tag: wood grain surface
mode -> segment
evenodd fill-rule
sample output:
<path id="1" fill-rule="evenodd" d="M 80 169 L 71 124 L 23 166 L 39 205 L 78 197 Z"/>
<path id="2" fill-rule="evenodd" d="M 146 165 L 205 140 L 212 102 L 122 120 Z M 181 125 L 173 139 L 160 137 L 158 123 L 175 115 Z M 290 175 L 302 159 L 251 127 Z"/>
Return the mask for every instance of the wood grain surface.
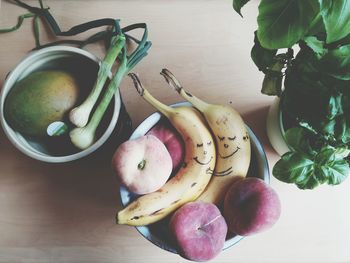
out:
<path id="1" fill-rule="evenodd" d="M 115 215 L 120 207 L 118 184 L 110 168 L 111 155 L 102 153 L 82 161 L 61 165 L 46 164 L 31 159 L 16 150 L 0 129 L 0 262 L 125 262 L 188 262 L 177 255 L 161 250 L 140 236 L 133 227 L 115 225 Z M 257 1 L 250 2 L 243 10 L 244 20 L 234 12 L 230 0 L 184 0 L 170 1 L 152 0 L 106 1 L 52 0 L 47 2 L 62 28 L 67 29 L 74 25 L 94 19 L 105 17 L 120 18 L 123 25 L 139 22 L 147 22 L 153 46 L 147 58 L 135 68 L 144 84 L 157 98 L 166 103 L 178 102 L 182 99 L 173 91 L 168 88 L 159 72 L 164 66 L 173 71 L 187 89 L 207 100 L 216 103 L 230 104 L 240 112 L 264 145 L 271 169 L 278 158 L 267 140 L 265 129 L 266 114 L 272 98 L 260 94 L 262 75 L 257 69 L 250 58 L 250 52 L 253 42 L 253 33 L 256 28 Z M 211 262 L 350 262 L 350 179 L 336 187 L 321 187 L 312 191 L 301 191 L 294 186 L 281 183 L 272 177 L 271 183 L 281 197 L 282 213 L 280 220 L 271 230 L 245 239 L 222 253 Z M 0 35 L 0 88 L 6 75 L 34 46 L 32 21 L 28 19 L 19 31 Z M 125 78 L 121 87 L 122 97 L 135 127 L 154 110 L 138 96 L 129 79 Z M 5 0 L 1 0 L 0 28 L 9 27 L 16 23 L 18 15 L 26 11 Z M 86 48 L 101 58 L 104 50 L 100 43 Z M 43 43 L 54 39 L 49 30 L 44 27 Z M 37 1 L 25 1 L 36 5 Z"/>

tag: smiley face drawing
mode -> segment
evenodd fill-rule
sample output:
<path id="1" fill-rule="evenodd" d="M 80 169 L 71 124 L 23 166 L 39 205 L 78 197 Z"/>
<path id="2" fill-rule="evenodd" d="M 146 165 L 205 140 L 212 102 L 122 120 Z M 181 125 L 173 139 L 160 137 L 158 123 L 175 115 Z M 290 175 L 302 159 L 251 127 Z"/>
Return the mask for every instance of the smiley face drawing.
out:
<path id="1" fill-rule="evenodd" d="M 216 139 L 218 151 L 217 158 L 217 165 L 215 169 L 214 175 L 219 176 L 226 176 L 234 173 L 233 160 L 235 158 L 239 158 L 240 151 L 242 150 L 242 143 L 249 142 L 248 134 L 245 134 L 242 138 L 238 138 L 234 135 L 230 136 L 226 136 L 216 135 Z"/>
<path id="2" fill-rule="evenodd" d="M 205 144 L 204 146 L 204 142 L 196 145 L 198 152 L 197 150 L 197 155 L 194 157 L 193 158 L 194 161 L 200 165 L 208 165 L 210 164 L 214 157 L 214 156 L 211 155 L 211 156 L 208 155 L 208 151 L 206 149 L 211 146 L 213 142 L 211 141 L 207 141 L 209 142 L 205 142 L 206 146 Z M 201 153 L 202 153 L 200 157 L 199 154 Z"/>
<path id="3" fill-rule="evenodd" d="M 222 142 L 225 150 L 226 149 L 228 150 L 228 154 L 226 151 L 222 154 L 219 152 L 218 156 L 222 159 L 226 159 L 231 157 L 235 154 L 240 150 L 240 147 L 238 145 L 234 145 L 234 141 L 236 140 L 236 136 L 231 137 L 227 137 L 227 139 L 225 136 L 219 137 L 221 136 L 217 136 L 221 144 Z M 234 149 L 231 149 L 232 147 Z M 231 150 L 231 153 L 230 151 Z"/>

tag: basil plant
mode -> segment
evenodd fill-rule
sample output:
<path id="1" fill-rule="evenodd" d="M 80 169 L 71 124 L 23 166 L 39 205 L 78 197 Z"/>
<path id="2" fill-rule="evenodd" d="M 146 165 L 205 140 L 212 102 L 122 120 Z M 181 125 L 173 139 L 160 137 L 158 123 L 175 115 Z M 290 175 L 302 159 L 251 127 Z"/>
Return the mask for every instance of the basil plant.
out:
<path id="1" fill-rule="evenodd" d="M 254 45 L 251 51 L 251 56 L 258 69 L 263 72 L 265 76 L 262 85 L 262 93 L 281 97 L 280 107 L 285 131 L 285 139 L 290 149 L 275 165 L 272 172 L 277 179 L 289 183 L 293 183 L 301 189 L 312 189 L 322 184 L 337 185 L 344 181 L 350 172 L 348 156 L 350 151 L 350 0 L 261 0 L 259 4 L 258 27 L 255 33 Z M 233 9 L 242 16 L 241 9 L 250 0 L 233 0 Z"/>

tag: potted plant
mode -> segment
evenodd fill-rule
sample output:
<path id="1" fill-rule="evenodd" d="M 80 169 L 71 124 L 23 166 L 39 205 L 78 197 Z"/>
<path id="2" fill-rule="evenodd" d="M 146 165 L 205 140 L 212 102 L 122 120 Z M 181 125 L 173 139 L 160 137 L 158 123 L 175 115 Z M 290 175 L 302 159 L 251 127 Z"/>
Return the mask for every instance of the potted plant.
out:
<path id="1" fill-rule="evenodd" d="M 337 185 L 345 180 L 350 171 L 348 159 L 350 144 L 350 1 L 342 0 L 310 0 L 306 1 L 284 0 L 261 0 L 259 4 L 258 24 L 251 56 L 255 64 L 265 75 L 262 85 L 262 94 L 274 95 L 280 98 L 274 106 L 279 112 L 276 119 L 280 119 L 279 125 L 288 148 L 282 146 L 283 151 L 288 150 L 281 157 L 274 167 L 272 172 L 275 177 L 282 181 L 295 184 L 302 189 L 312 189 L 321 184 Z M 241 8 L 250 0 L 233 0 L 234 10 L 241 15 Z"/>

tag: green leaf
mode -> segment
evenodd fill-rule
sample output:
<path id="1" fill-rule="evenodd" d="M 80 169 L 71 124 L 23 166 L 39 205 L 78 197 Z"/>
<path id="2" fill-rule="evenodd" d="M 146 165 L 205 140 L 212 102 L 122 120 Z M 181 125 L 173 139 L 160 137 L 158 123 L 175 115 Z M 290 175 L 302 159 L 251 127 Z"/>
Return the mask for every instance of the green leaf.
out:
<path id="1" fill-rule="evenodd" d="M 316 128 L 313 128 L 311 124 L 305 121 L 300 121 L 298 122 L 299 126 L 304 128 L 315 135 L 319 134 L 318 133 L 315 129 Z"/>
<path id="2" fill-rule="evenodd" d="M 350 125 L 349 120 L 348 120 L 343 116 L 338 120 L 336 129 L 337 128 L 336 132 L 337 136 L 337 140 L 342 142 L 343 143 L 349 143 L 350 141 Z"/>
<path id="3" fill-rule="evenodd" d="M 314 171 L 315 177 L 320 184 L 323 184 L 327 182 L 327 178 L 328 176 L 326 172 L 324 171 L 326 170 L 325 167 L 321 166 L 316 166 Z"/>
<path id="4" fill-rule="evenodd" d="M 267 73 L 266 74 L 263 81 L 261 92 L 266 95 L 275 96 L 280 96 L 282 92 L 282 81 L 283 77 L 282 72 L 277 72 L 271 71 Z"/>
<path id="5" fill-rule="evenodd" d="M 348 161 L 344 159 L 349 153 L 349 149 L 345 148 L 336 149 L 332 147 L 326 146 L 320 152 L 315 158 L 315 162 L 320 172 L 324 177 L 324 181 L 331 185 L 335 185 L 340 183 L 344 181 L 347 177 L 350 171 L 350 169 Z"/>
<path id="6" fill-rule="evenodd" d="M 331 50 L 321 59 L 320 66 L 320 70 L 330 75 L 342 80 L 350 80 L 350 45 L 345 45 L 338 48 Z"/>
<path id="7" fill-rule="evenodd" d="M 287 53 L 282 53 L 274 56 L 273 59 L 273 64 L 272 64 L 264 70 L 265 76 L 263 81 L 262 88 L 261 92 L 266 95 L 271 95 L 280 96 L 282 92 L 282 80 L 284 75 L 283 70 L 290 62 L 293 57 L 293 51 L 292 49 L 288 49 Z"/>
<path id="8" fill-rule="evenodd" d="M 305 34 L 308 36 L 312 36 L 320 34 L 325 32 L 325 26 L 322 17 L 321 13 L 319 12 L 314 18 L 311 22 L 309 28 L 308 32 Z"/>
<path id="9" fill-rule="evenodd" d="M 308 156 L 312 156 L 316 154 L 311 148 L 309 142 L 309 133 L 306 129 L 298 127 L 295 127 L 288 129 L 285 134 L 285 138 L 286 142 L 290 148 L 294 151 L 302 153 Z"/>
<path id="10" fill-rule="evenodd" d="M 335 149 L 335 153 L 334 153 L 337 159 L 343 159 L 347 157 L 348 157 L 349 153 L 350 155 L 350 150 L 346 147 L 340 147 L 342 148 L 337 148 Z"/>
<path id="11" fill-rule="evenodd" d="M 335 119 L 330 120 L 325 122 L 322 122 L 321 125 L 322 127 L 321 132 L 324 138 L 324 140 L 329 141 L 333 141 L 335 140 L 336 128 L 337 123 Z"/>
<path id="12" fill-rule="evenodd" d="M 242 17 L 243 17 L 241 13 L 241 9 L 246 3 L 250 1 L 251 0 L 233 0 L 233 7 L 236 12 Z"/>
<path id="13" fill-rule="evenodd" d="M 350 33 L 343 38 L 337 41 L 333 42 L 330 44 L 328 44 L 329 48 L 332 49 L 330 48 L 335 48 L 340 46 L 350 44 Z"/>
<path id="14" fill-rule="evenodd" d="M 315 0 L 302 1 L 300 0 L 261 0 L 259 7 L 258 24 L 258 30 L 257 34 L 260 42 L 263 47 L 269 49 L 290 48 L 306 35 L 309 29 L 311 24 L 319 12 L 319 3 Z"/>
<path id="15" fill-rule="evenodd" d="M 343 158 L 348 155 L 350 151 L 346 148 L 337 149 L 329 146 L 326 146 L 312 159 L 301 153 L 292 151 L 285 154 L 282 157 L 275 165 L 272 172 L 275 177 L 280 180 L 287 183 L 294 183 L 301 189 L 312 189 L 320 184 L 327 183 L 331 185 L 335 185 L 344 181 L 348 176 L 350 172 L 349 163 Z"/>
<path id="16" fill-rule="evenodd" d="M 276 54 L 277 53 L 277 49 L 272 50 L 270 49 L 263 48 L 260 43 L 255 32 L 254 43 L 254 45 L 251 51 L 251 57 L 255 64 L 258 68 L 261 71 L 266 72 L 266 69 L 272 65 L 274 63 Z"/>
<path id="17" fill-rule="evenodd" d="M 343 94 L 339 93 L 338 94 L 330 96 L 327 108 L 328 113 L 327 116 L 328 119 L 331 120 L 340 115 L 344 113 L 343 111 L 342 104 L 342 95 Z"/>
<path id="18" fill-rule="evenodd" d="M 313 49 L 301 47 L 301 49 L 297 54 L 294 62 L 298 70 L 302 73 L 319 73 L 319 69 L 317 67 L 319 63 L 319 55 L 312 50 Z"/>
<path id="19" fill-rule="evenodd" d="M 327 164 L 332 162 L 334 161 L 336 157 L 335 154 L 335 150 L 333 147 L 327 146 L 326 146 L 316 155 L 315 160 L 316 163 L 321 166 L 323 165 L 327 165 Z"/>
<path id="20" fill-rule="evenodd" d="M 337 160 L 331 165 L 326 168 L 328 181 L 327 183 L 331 185 L 335 185 L 339 184 L 345 180 L 348 176 L 350 171 L 349 163 L 345 160 Z"/>
<path id="21" fill-rule="evenodd" d="M 293 183 L 306 185 L 310 177 L 310 174 L 312 174 L 314 169 L 313 164 L 314 164 L 313 160 L 309 159 L 304 155 L 297 152 L 289 152 L 284 154 L 281 158 L 275 165 L 272 172 L 275 177 L 280 180 L 287 183 Z"/>
<path id="22" fill-rule="evenodd" d="M 343 38 L 349 34 L 350 22 L 350 0 L 319 0 L 321 13 L 322 15 L 327 34 L 326 42 L 329 43 L 339 40 Z"/>
<path id="23" fill-rule="evenodd" d="M 327 50 L 327 49 L 324 48 L 324 42 L 320 40 L 319 40 L 314 36 L 308 36 L 303 39 L 308 47 L 309 47 L 317 54 L 318 58 L 320 58 L 324 56 L 326 54 Z"/>
<path id="24" fill-rule="evenodd" d="M 299 183 L 296 183 L 297 187 L 303 190 L 308 189 L 313 189 L 319 185 L 320 183 L 319 179 L 318 179 L 314 173 L 310 172 L 309 173 L 309 177 L 305 180 Z"/>

